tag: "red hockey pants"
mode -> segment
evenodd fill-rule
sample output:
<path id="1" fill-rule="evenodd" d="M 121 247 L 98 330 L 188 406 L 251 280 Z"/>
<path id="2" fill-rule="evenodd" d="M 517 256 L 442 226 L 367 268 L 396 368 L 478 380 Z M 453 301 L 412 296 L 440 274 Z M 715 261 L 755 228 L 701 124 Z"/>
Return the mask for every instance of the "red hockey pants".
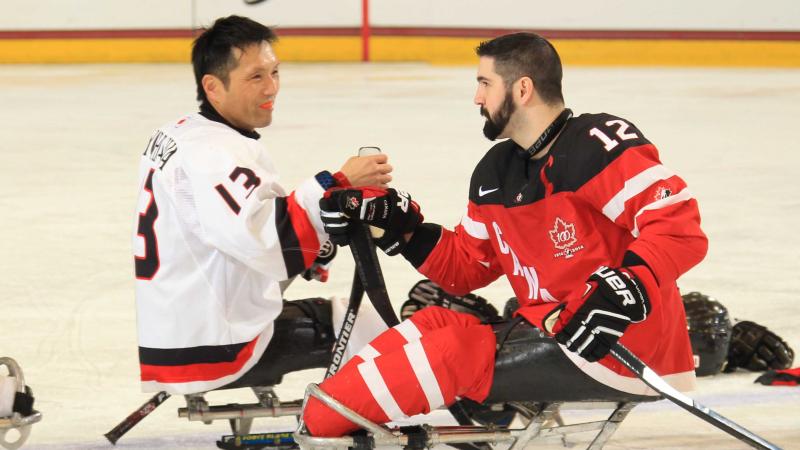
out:
<path id="1" fill-rule="evenodd" d="M 482 324 L 473 316 L 439 307 L 427 307 L 400 324 L 384 332 L 367 345 L 334 376 L 320 384 L 321 389 L 346 406 L 373 422 L 383 423 L 430 411 L 444 405 L 450 405 L 460 396 L 480 402 L 488 396 L 493 377 L 495 353 L 495 337 L 490 326 Z M 305 408 L 304 421 L 310 433 L 316 436 L 341 436 L 359 427 L 347 420 L 312 397 Z"/>

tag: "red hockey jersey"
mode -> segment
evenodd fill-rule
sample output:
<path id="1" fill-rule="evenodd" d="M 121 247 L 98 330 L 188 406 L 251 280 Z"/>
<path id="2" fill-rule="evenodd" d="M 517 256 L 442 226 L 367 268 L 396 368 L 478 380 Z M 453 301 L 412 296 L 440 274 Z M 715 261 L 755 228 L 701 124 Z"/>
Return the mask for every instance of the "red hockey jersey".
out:
<path id="1" fill-rule="evenodd" d="M 608 114 L 584 114 L 569 120 L 549 151 L 542 159 L 533 160 L 511 139 L 500 143 L 487 152 L 472 174 L 466 215 L 453 232 L 432 224 L 422 224 L 402 253 L 418 270 L 454 294 L 463 294 L 484 286 L 505 273 L 522 306 L 519 313 L 532 319 L 537 305 L 577 300 L 584 294 L 585 281 L 598 266 L 647 265 L 659 286 L 652 286 L 653 311 L 645 322 L 630 326 L 620 341 L 679 389 L 692 389 L 694 380 L 692 355 L 686 328 L 685 316 L 675 280 L 705 257 L 707 240 L 701 229 L 697 203 L 683 180 L 660 162 L 657 150 L 631 122 Z M 566 352 L 585 372 L 616 388 L 630 392 L 641 392 L 641 384 L 624 379 L 633 375 L 609 356 L 594 365 Z"/>

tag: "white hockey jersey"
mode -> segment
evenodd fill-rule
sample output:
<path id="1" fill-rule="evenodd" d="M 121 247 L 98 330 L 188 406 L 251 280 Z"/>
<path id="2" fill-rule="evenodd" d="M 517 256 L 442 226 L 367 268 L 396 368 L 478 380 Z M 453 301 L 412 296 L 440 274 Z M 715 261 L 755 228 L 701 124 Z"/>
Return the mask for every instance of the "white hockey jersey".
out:
<path id="1" fill-rule="evenodd" d="M 300 273 L 312 264 L 326 235 L 319 217 L 319 202 L 324 190 L 315 177 L 309 178 L 288 196 L 278 182 L 278 176 L 266 150 L 257 140 L 258 134 L 248 137 L 225 124 L 195 113 L 162 127 L 154 133 L 142 155 L 139 172 L 139 196 L 133 236 L 136 278 L 136 298 L 141 379 L 144 391 L 164 390 L 179 394 L 211 390 L 236 380 L 255 364 L 262 355 L 273 334 L 273 322 L 283 309 L 280 282 Z"/>

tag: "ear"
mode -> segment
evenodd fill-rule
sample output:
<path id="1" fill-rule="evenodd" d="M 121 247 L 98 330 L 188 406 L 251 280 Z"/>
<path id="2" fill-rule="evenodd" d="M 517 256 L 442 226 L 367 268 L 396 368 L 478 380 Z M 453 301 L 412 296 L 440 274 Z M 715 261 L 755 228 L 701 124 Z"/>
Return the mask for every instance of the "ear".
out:
<path id="1" fill-rule="evenodd" d="M 535 89 L 533 81 L 530 77 L 523 77 L 517 80 L 515 92 L 519 100 L 522 104 L 528 104 L 535 95 Z"/>
<path id="2" fill-rule="evenodd" d="M 201 83 L 204 90 L 208 99 L 213 103 L 219 103 L 223 99 L 224 91 L 224 85 L 220 79 L 213 75 L 209 74 L 205 74 L 201 79 Z"/>

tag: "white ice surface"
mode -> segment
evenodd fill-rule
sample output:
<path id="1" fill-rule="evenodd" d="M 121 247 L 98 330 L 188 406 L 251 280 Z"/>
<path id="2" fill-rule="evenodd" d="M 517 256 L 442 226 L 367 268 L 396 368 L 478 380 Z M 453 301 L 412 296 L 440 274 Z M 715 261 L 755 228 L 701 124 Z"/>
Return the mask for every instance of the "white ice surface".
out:
<path id="1" fill-rule="evenodd" d="M 191 68 L 187 65 L 54 65 L 46 66 L 0 66 L 0 267 L 0 356 L 13 356 L 22 366 L 45 419 L 34 428 L 26 449 L 109 448 L 102 435 L 150 396 L 139 392 L 130 239 L 135 205 L 137 160 L 154 128 L 196 108 Z M 800 294 L 800 144 L 800 71 L 756 69 L 616 69 L 567 67 L 564 83 L 567 103 L 576 113 L 605 111 L 632 120 L 660 149 L 663 162 L 683 176 L 699 201 L 711 248 L 705 261 L 681 279 L 683 290 L 698 290 L 721 299 L 734 316 L 764 323 L 800 350 L 800 332 L 797 328 Z M 284 64 L 274 124 L 261 134 L 289 188 L 321 169 L 334 170 L 361 145 L 379 145 L 391 156 L 396 186 L 407 190 L 419 201 L 428 220 L 453 226 L 461 219 L 471 169 L 490 145 L 481 135 L 482 121 L 473 103 L 475 68 L 408 64 L 362 65 Z M 800 448 L 800 389 L 754 386 L 755 373 L 740 373 L 701 379 L 695 398 L 786 448 Z M 637 407 L 611 440 L 608 449 L 729 449 L 746 447 L 667 402 Z M 209 426 L 176 418 L 179 399 L 169 400 L 120 441 L 119 448 L 214 448 L 214 440 L 229 431 L 223 422 Z M 353 265 L 344 251 L 326 285 L 298 282 L 287 292 L 290 297 L 348 295 Z M 398 306 L 418 276 L 402 258 L 381 258 L 390 294 Z M 300 395 L 305 384 L 320 379 L 321 370 L 289 375 L 277 391 L 286 400 Z M 504 280 L 479 291 L 500 307 L 512 293 Z M 246 390 L 208 395 L 216 403 L 250 401 Z M 261 420 L 253 425 L 256 431 L 292 427 L 292 420 Z"/>

